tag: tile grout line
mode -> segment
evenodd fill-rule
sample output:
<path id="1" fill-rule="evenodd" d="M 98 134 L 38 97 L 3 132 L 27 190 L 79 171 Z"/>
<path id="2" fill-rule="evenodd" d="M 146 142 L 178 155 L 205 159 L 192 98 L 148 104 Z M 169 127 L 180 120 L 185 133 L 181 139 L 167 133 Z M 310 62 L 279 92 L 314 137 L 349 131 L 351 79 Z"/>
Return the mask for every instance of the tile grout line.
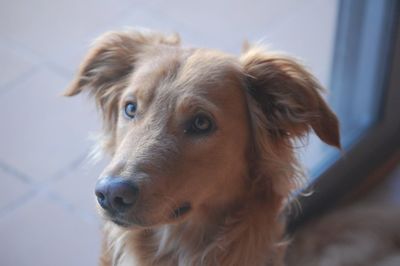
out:
<path id="1" fill-rule="evenodd" d="M 0 161 L 0 170 L 11 175 L 12 176 L 16 177 L 21 181 L 27 184 L 33 184 L 33 178 L 26 174 L 18 170 L 14 167 L 4 162 Z"/>
<path id="2" fill-rule="evenodd" d="M 52 200 L 60 206 L 67 211 L 77 213 L 77 215 L 87 222 L 93 223 L 95 219 L 93 216 L 78 208 L 74 207 L 74 205 L 56 193 L 50 188 L 51 184 L 65 177 L 68 170 L 75 170 L 81 165 L 85 164 L 87 161 L 89 152 L 86 152 L 73 161 L 63 169 L 57 173 L 53 175 L 53 177 L 43 181 L 36 181 L 31 177 L 25 174 L 18 170 L 14 167 L 4 162 L 0 161 L 0 170 L 10 175 L 10 176 L 18 178 L 22 182 L 30 186 L 29 191 L 24 194 L 0 209 L 0 219 L 10 213 L 17 209 L 28 202 L 37 195 L 41 193 L 45 193 L 47 198 Z"/>
<path id="3" fill-rule="evenodd" d="M 53 192 L 51 188 L 47 188 L 46 191 L 46 198 L 52 202 L 52 203 L 56 204 L 62 208 L 66 211 L 70 213 L 72 213 L 84 221 L 91 224 L 96 223 L 97 221 L 96 217 L 92 215 L 87 211 L 83 209 L 80 208 L 63 197 L 57 193 Z"/>
<path id="4" fill-rule="evenodd" d="M 60 75 L 61 77 L 70 79 L 73 73 L 67 69 L 52 60 L 52 59 L 33 50 L 29 47 L 18 41 L 7 39 L 4 41 L 0 45 L 8 49 L 11 49 L 18 53 L 23 57 L 33 64 L 33 67 L 45 67 Z"/>
<path id="5" fill-rule="evenodd" d="M 79 156 L 69 164 L 65 167 L 57 172 L 52 177 L 41 183 L 42 187 L 42 190 L 46 192 L 46 198 L 63 208 L 66 211 L 74 214 L 84 221 L 91 224 L 97 223 L 98 221 L 95 217 L 85 210 L 74 204 L 56 192 L 51 187 L 52 184 L 64 178 L 68 175 L 68 172 L 77 170 L 79 167 L 87 164 L 89 159 L 90 153 L 88 150 Z"/>
<path id="6" fill-rule="evenodd" d="M 74 171 L 75 170 L 81 166 L 86 164 L 90 153 L 86 151 L 74 159 L 69 162 L 66 166 L 61 168 L 44 181 L 43 184 L 48 183 L 62 179 L 66 176 L 67 176 L 70 171 Z"/>
<path id="7" fill-rule="evenodd" d="M 40 67 L 40 65 L 35 65 L 23 72 L 16 78 L 0 86 L 0 97 L 10 91 L 19 84 L 22 83 L 30 78 L 36 73 L 39 71 Z"/>
<path id="8" fill-rule="evenodd" d="M 10 215 L 21 206 L 25 204 L 32 199 L 37 195 L 40 193 L 40 189 L 34 188 L 32 189 L 20 197 L 1 208 L 0 209 L 0 220 L 5 217 L 5 216 Z"/>

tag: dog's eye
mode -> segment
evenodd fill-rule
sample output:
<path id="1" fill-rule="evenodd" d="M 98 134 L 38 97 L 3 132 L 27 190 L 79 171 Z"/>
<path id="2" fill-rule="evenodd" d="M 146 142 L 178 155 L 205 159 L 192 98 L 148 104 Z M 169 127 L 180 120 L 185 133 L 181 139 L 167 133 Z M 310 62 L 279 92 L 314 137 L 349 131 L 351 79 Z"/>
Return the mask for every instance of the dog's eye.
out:
<path id="1" fill-rule="evenodd" d="M 130 102 L 125 105 L 125 107 L 124 112 L 126 116 L 130 119 L 133 119 L 135 116 L 137 108 L 137 104 L 135 103 Z"/>
<path id="2" fill-rule="evenodd" d="M 185 131 L 186 133 L 191 134 L 205 134 L 211 132 L 213 129 L 213 123 L 211 119 L 207 116 L 203 114 L 202 114 L 195 116 L 191 121 L 189 126 Z"/>

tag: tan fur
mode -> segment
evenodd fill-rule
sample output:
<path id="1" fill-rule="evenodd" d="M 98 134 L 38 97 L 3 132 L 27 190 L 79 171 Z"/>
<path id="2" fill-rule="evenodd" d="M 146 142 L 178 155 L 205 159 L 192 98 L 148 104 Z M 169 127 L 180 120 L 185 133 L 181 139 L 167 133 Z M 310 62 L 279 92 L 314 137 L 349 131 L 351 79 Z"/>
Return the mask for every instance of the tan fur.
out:
<path id="1" fill-rule="evenodd" d="M 112 222 L 112 217 L 106 217 L 101 265 L 282 265 L 285 247 L 282 211 L 292 192 L 302 183 L 303 175 L 292 149 L 293 141 L 304 136 L 312 129 L 326 143 L 340 147 L 338 121 L 320 95 L 321 86 L 301 65 L 291 58 L 255 47 L 247 47 L 243 55 L 238 58 L 217 51 L 181 47 L 176 36 L 170 37 L 155 33 L 143 33 L 136 31 L 107 33 L 95 42 L 66 94 L 70 96 L 86 91 L 93 95 L 102 111 L 104 120 L 103 148 L 113 157 L 101 176 L 118 176 L 133 180 L 140 185 L 139 199 L 132 211 L 123 220 L 129 227 L 120 227 Z M 207 113 L 215 121 L 216 130 L 208 136 L 196 137 L 186 135 L 183 124 L 199 112 Z M 138 102 L 138 110 L 134 121 L 127 120 L 122 114 L 127 101 Z M 187 215 L 174 219 L 170 214 L 184 202 L 190 202 L 192 209 Z"/>
<path id="2" fill-rule="evenodd" d="M 388 266 L 400 265 L 400 232 L 399 228 L 400 216 L 400 209 L 396 206 L 362 206 L 357 205 L 339 210 L 309 224 L 299 232 L 291 245 L 289 249 L 287 261 L 288 265 L 309 266 L 348 266 L 365 265 Z"/>

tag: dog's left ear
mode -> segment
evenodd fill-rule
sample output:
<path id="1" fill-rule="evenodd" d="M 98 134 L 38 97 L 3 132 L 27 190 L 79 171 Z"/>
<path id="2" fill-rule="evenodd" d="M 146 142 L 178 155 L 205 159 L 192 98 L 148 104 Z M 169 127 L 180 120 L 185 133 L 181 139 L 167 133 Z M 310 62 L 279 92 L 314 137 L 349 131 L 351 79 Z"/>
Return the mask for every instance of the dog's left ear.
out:
<path id="1" fill-rule="evenodd" d="M 158 45 L 178 45 L 180 41 L 180 37 L 176 34 L 168 36 L 155 32 L 148 32 L 136 30 L 108 32 L 96 39 L 88 53 L 85 57 L 74 80 L 64 94 L 66 96 L 73 96 L 84 90 L 88 90 L 92 95 L 101 96 L 107 93 L 107 89 L 119 81 L 124 79 L 132 72 L 134 65 L 139 53 L 146 47 Z"/>
<path id="2" fill-rule="evenodd" d="M 258 48 L 251 48 L 240 57 L 243 70 L 246 76 L 246 80 L 248 92 L 258 104 L 262 110 L 267 122 L 266 126 L 270 134 L 274 137 L 285 137 L 289 136 L 300 137 L 306 134 L 312 128 L 321 140 L 330 145 L 340 148 L 339 124 L 337 118 L 320 94 L 324 90 L 311 73 L 293 59 L 286 56 L 268 52 Z"/>

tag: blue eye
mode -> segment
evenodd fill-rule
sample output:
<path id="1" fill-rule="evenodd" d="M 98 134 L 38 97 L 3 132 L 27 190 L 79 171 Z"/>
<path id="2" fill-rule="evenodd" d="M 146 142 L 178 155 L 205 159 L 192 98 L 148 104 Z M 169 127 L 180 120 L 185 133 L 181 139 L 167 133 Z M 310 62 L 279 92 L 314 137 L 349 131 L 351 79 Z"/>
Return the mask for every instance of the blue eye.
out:
<path id="1" fill-rule="evenodd" d="M 133 119 L 135 116 L 137 108 L 137 104 L 135 103 L 130 102 L 125 105 L 125 107 L 124 112 L 126 116 L 130 119 Z"/>
<path id="2" fill-rule="evenodd" d="M 195 116 L 190 122 L 190 123 L 185 131 L 187 133 L 193 135 L 198 135 L 210 133 L 213 130 L 214 126 L 212 120 L 207 116 L 203 114 L 202 114 Z"/>

